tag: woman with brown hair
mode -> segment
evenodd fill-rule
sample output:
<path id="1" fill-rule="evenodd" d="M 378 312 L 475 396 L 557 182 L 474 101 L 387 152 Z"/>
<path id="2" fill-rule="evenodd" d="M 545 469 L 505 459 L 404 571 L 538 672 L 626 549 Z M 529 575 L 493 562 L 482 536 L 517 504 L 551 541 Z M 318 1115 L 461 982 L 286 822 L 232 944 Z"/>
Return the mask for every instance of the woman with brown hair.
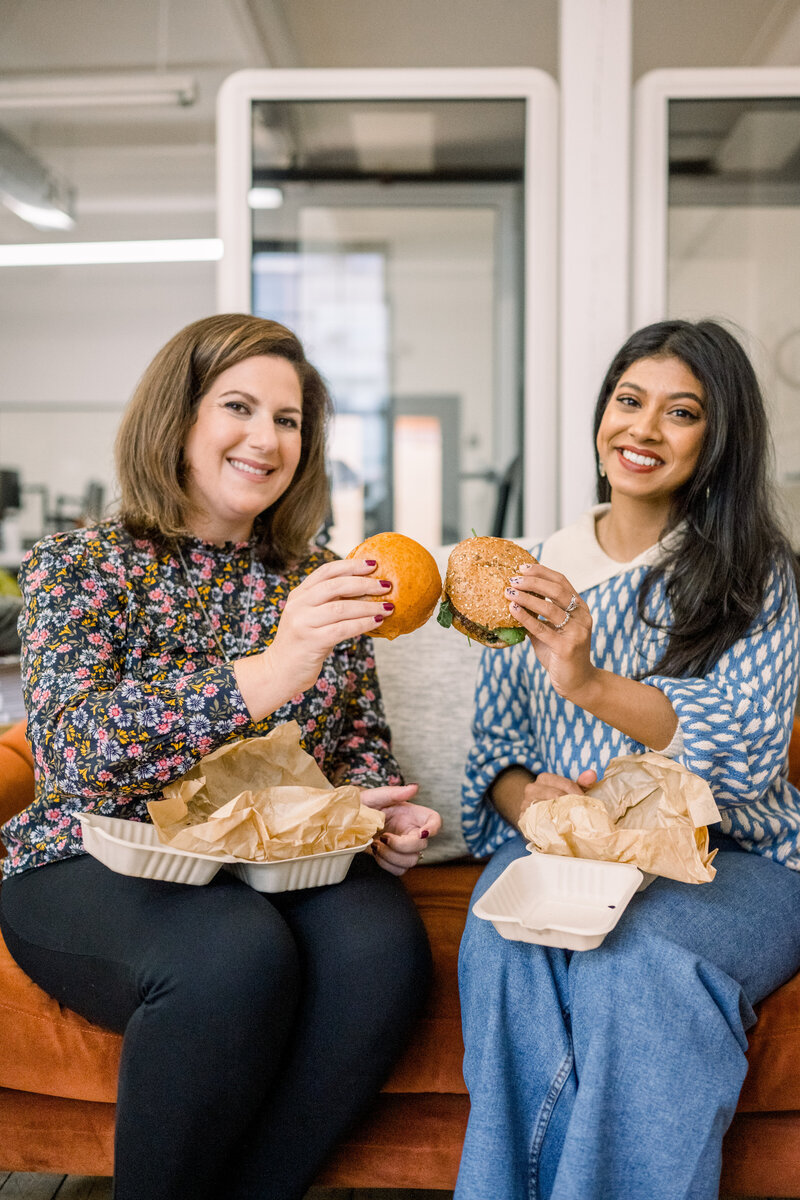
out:
<path id="1" fill-rule="evenodd" d="M 194 322 L 162 348 L 140 382 L 120 429 L 116 454 L 122 501 L 118 519 L 47 538 L 28 555 L 21 572 L 24 692 L 36 769 L 36 800 L 1 830 L 7 850 L 0 923 L 11 952 L 32 980 L 86 1018 L 124 1034 L 116 1117 L 115 1200 L 301 1198 L 337 1139 L 374 1096 L 411 1029 L 429 975 L 429 952 L 419 917 L 395 876 L 412 866 L 440 822 L 437 813 L 411 803 L 416 785 L 403 786 L 391 752 L 368 633 L 393 613 L 385 588 L 368 560 L 341 560 L 313 543 L 328 501 L 323 445 L 331 401 L 293 333 L 276 323 L 233 313 Z M 364 804 L 383 810 L 386 826 L 371 855 L 357 856 L 344 883 L 266 897 L 223 871 L 203 888 L 118 875 L 82 851 L 80 811 L 147 821 L 147 803 L 208 753 L 234 739 L 260 735 L 290 719 L 299 722 L 304 744 L 333 784 L 357 784 Z"/>

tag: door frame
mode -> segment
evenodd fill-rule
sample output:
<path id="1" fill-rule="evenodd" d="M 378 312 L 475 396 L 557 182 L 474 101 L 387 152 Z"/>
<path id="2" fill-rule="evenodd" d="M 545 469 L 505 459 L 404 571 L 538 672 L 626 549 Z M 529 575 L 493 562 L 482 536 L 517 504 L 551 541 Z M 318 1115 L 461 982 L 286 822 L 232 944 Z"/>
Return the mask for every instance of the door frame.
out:
<path id="1" fill-rule="evenodd" d="M 632 310 L 634 328 L 664 319 L 667 312 L 668 202 L 668 113 L 670 100 L 800 97 L 800 68 L 762 67 L 754 68 L 693 68 L 650 71 L 638 81 L 634 91 Z"/>
<path id="2" fill-rule="evenodd" d="M 558 494 L 557 400 L 558 230 L 558 87 L 550 75 L 535 68 L 513 69 L 361 69 L 246 70 L 229 75 L 220 89 L 217 107 L 217 145 L 218 232 L 225 249 L 217 271 L 219 311 L 250 311 L 251 302 L 250 273 L 250 216 L 246 198 L 252 176 L 251 107 L 254 100 L 519 99 L 526 103 L 524 214 L 523 327 L 523 451 L 525 464 L 524 523 L 526 535 L 546 536 L 556 527 Z"/>

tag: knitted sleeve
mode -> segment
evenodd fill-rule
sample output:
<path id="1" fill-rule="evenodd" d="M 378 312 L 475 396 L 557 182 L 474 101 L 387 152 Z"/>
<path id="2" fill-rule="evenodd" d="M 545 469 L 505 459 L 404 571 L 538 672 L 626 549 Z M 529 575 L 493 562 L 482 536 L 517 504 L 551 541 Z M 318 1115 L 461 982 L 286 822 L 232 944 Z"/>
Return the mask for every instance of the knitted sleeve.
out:
<path id="1" fill-rule="evenodd" d="M 670 700 L 678 716 L 680 752 L 675 757 L 687 768 L 707 780 L 721 809 L 750 803 L 761 798 L 786 764 L 800 668 L 800 640 L 797 598 L 793 580 L 787 573 L 774 569 L 768 585 L 762 612 L 744 637 L 737 641 L 720 659 L 706 678 L 671 678 L 656 675 L 647 677 L 642 681 L 662 691 Z"/>
<path id="2" fill-rule="evenodd" d="M 515 833 L 514 829 L 493 807 L 487 796 L 488 789 L 499 774 L 509 767 L 522 766 L 535 775 L 543 771 L 543 762 L 533 740 L 530 719 L 530 696 L 529 677 L 524 658 L 526 642 L 505 650 L 484 649 L 476 682 L 472 745 L 468 755 L 462 794 L 462 826 L 466 844 L 472 853 L 480 856 L 490 854 Z"/>

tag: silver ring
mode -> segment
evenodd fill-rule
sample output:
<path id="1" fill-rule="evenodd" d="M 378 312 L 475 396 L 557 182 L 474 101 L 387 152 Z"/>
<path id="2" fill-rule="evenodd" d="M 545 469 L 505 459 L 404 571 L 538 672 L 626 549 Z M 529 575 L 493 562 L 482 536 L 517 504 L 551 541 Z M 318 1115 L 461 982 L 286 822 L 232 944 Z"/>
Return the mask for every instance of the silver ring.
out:
<path id="1" fill-rule="evenodd" d="M 553 630 L 560 631 L 567 625 L 571 618 L 571 614 L 569 610 L 566 610 L 564 619 L 558 624 L 553 625 Z"/>
<path id="2" fill-rule="evenodd" d="M 424 852 L 420 852 L 418 856 L 418 863 L 422 862 L 422 861 L 424 857 Z"/>
<path id="3" fill-rule="evenodd" d="M 570 601 L 565 611 L 568 615 L 573 613 L 577 609 L 579 602 L 579 598 L 574 592 L 571 597 Z"/>

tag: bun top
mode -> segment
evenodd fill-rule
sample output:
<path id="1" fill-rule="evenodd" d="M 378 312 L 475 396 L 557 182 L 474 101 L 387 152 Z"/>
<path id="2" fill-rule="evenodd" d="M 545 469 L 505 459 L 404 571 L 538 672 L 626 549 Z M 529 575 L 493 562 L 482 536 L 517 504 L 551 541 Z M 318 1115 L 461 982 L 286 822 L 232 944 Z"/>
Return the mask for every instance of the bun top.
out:
<path id="1" fill-rule="evenodd" d="M 371 632 L 371 636 L 392 639 L 415 630 L 429 619 L 440 596 L 442 585 L 440 573 L 435 559 L 421 544 L 406 536 L 395 532 L 384 532 L 372 536 L 353 549 L 346 557 L 376 559 L 377 566 L 372 574 L 393 584 L 391 591 L 375 596 L 365 597 L 376 602 L 391 601 L 396 609 L 381 625 Z"/>
<path id="2" fill-rule="evenodd" d="M 520 628 L 522 624 L 509 613 L 509 603 L 503 592 L 521 565 L 537 562 L 529 552 L 507 539 L 492 537 L 472 537 L 457 544 L 450 554 L 445 577 L 444 592 L 451 601 L 453 608 L 469 620 L 490 629 L 503 628 Z"/>

